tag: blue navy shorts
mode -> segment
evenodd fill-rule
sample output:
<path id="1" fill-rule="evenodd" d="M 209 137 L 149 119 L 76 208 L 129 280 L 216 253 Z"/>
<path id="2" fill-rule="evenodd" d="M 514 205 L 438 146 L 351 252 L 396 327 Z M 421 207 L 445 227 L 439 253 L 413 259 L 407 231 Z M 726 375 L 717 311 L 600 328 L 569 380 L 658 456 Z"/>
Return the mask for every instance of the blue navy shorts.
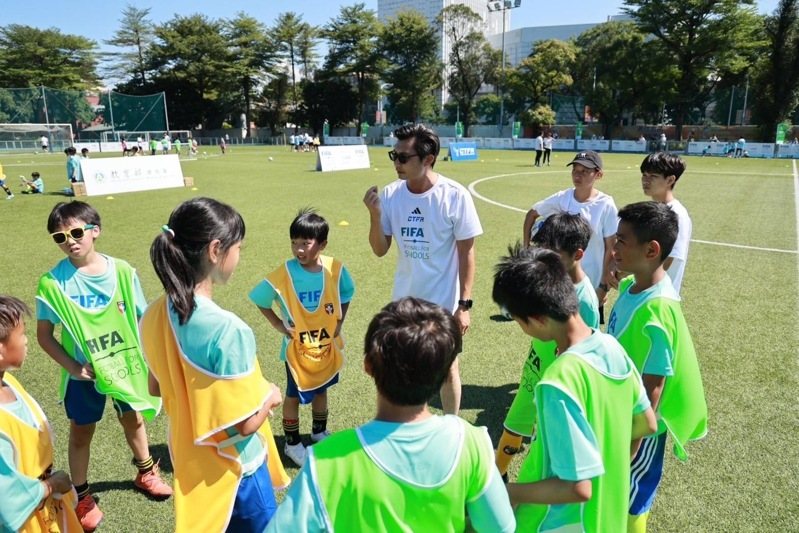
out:
<path id="1" fill-rule="evenodd" d="M 311 403 L 314 397 L 319 394 L 326 392 L 328 388 L 338 383 L 339 379 L 339 375 L 338 373 L 326 384 L 316 389 L 309 391 L 299 391 L 287 363 L 285 363 L 285 366 L 287 378 L 286 397 L 295 398 L 299 398 L 301 404 L 303 405 Z"/>
<path id="2" fill-rule="evenodd" d="M 226 531 L 230 533 L 263 532 L 277 510 L 277 505 L 266 461 L 252 474 L 241 479 L 236 496 L 229 524 Z"/>
<path id="3" fill-rule="evenodd" d="M 102 419 L 107 396 L 98 392 L 93 381 L 68 379 L 64 403 L 67 417 L 77 425 L 86 425 L 96 423 Z M 129 404 L 112 398 L 112 404 L 119 417 L 126 412 L 134 410 Z"/>
<path id="4" fill-rule="evenodd" d="M 662 475 L 667 431 L 660 434 L 644 438 L 640 447 L 631 465 L 630 507 L 629 514 L 638 515 L 648 512 L 653 504 Z"/>

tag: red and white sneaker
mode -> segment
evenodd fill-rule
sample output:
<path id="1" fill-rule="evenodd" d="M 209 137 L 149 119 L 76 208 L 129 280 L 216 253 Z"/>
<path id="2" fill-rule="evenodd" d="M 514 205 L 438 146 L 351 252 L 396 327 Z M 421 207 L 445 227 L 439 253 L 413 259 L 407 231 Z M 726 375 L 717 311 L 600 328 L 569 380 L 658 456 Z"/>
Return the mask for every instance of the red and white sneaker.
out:
<path id="1" fill-rule="evenodd" d="M 173 489 L 161 479 L 158 463 L 155 463 L 150 471 L 143 473 L 138 473 L 134 481 L 134 484 L 136 488 L 154 500 L 164 500 L 169 498 L 173 493 Z"/>
<path id="2" fill-rule="evenodd" d="M 96 529 L 102 520 L 104 515 L 95 502 L 93 495 L 87 494 L 78 501 L 76 508 L 76 514 L 83 529 L 87 533 L 92 532 Z"/>

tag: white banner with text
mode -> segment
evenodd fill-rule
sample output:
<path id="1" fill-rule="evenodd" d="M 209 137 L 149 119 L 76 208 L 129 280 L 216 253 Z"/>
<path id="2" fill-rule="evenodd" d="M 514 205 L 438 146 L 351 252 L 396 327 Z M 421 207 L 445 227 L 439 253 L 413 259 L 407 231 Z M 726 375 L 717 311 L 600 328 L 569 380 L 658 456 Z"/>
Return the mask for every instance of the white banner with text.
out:
<path id="1" fill-rule="evenodd" d="M 326 145 L 319 147 L 318 151 L 317 166 L 316 170 L 325 172 L 332 171 L 358 169 L 366 169 L 370 168 L 370 161 L 367 145 L 352 145 L 332 146 Z"/>
<path id="2" fill-rule="evenodd" d="M 88 196 L 179 187 L 184 187 L 184 182 L 182 170 L 177 154 L 155 157 L 123 157 L 88 159 L 80 159 L 82 174 Z"/>

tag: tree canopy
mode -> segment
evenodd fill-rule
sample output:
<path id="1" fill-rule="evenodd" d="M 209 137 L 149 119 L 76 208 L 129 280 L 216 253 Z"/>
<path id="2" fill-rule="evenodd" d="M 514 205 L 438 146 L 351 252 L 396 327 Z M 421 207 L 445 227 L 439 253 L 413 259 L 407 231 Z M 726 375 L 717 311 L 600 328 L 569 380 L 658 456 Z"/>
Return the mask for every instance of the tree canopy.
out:
<path id="1" fill-rule="evenodd" d="M 754 105 L 756 114 L 760 122 L 763 138 L 769 139 L 775 133 L 777 124 L 789 118 L 799 103 L 799 0 L 781 0 L 775 13 L 765 19 L 766 48 L 768 52 L 762 55 L 757 65 L 754 84 L 759 96 Z"/>
<path id="2" fill-rule="evenodd" d="M 464 128 L 468 136 L 469 126 L 477 120 L 475 109 L 477 96 L 484 84 L 495 83 L 501 60 L 501 53 L 490 46 L 480 30 L 481 17 L 464 4 L 452 4 L 442 10 L 437 19 L 442 28 L 443 33 L 448 37 L 451 49 L 448 68 L 447 85 L 451 96 L 457 105 Z"/>
<path id="3" fill-rule="evenodd" d="M 374 101 L 378 96 L 380 75 L 385 67 L 379 51 L 378 44 L 381 26 L 374 12 L 365 8 L 365 4 L 361 3 L 342 7 L 339 16 L 331 20 L 322 30 L 320 34 L 328 42 L 328 52 L 324 66 L 328 79 L 350 80 L 354 86 L 356 113 L 356 131 L 360 131 L 361 120 L 368 120 L 365 116 L 365 108 L 367 100 Z"/>
<path id="4" fill-rule="evenodd" d="M 751 108 L 765 140 L 772 139 L 777 124 L 794 116 L 799 105 L 799 0 L 782 0 L 771 16 L 757 15 L 754 0 L 625 0 L 625 11 L 632 21 L 602 23 L 567 41 L 553 39 L 538 42 L 516 66 L 502 65 L 501 52 L 488 45 L 480 16 L 463 4 L 449 5 L 432 21 L 417 11 L 407 10 L 382 23 L 362 1 L 342 6 L 339 13 L 319 28 L 307 23 L 298 12 L 282 12 L 269 24 L 242 12 L 219 20 L 200 14 L 180 14 L 158 24 L 151 21 L 151 10 L 131 4 L 124 8 L 112 37 L 104 43 L 115 50 L 101 53 L 94 42 L 81 36 L 16 24 L 0 27 L 0 88 L 0 120 L 45 120 L 41 86 L 66 91 L 49 111 L 75 123 L 91 121 L 93 111 L 81 91 L 107 92 L 102 79 L 116 82 L 116 91 L 136 95 L 165 93 L 172 128 L 217 128 L 242 122 L 247 131 L 252 121 L 276 132 L 291 124 L 317 130 L 325 119 L 332 124 L 357 128 L 371 117 L 379 98 L 387 97 L 386 112 L 391 123 L 461 119 L 467 125 L 498 122 L 500 107 L 527 124 L 544 125 L 563 118 L 564 102 L 573 102 L 574 117 L 588 113 L 600 122 L 607 138 L 624 122 L 675 123 L 679 137 L 684 124 L 724 123 L 733 110 L 740 110 L 744 85 L 750 86 Z M 446 38 L 448 55 L 442 63 L 442 38 Z M 102 77 L 98 72 L 98 58 L 102 58 Z"/>
<path id="5" fill-rule="evenodd" d="M 380 50 L 388 65 L 383 77 L 388 85 L 387 95 L 391 103 L 389 107 L 389 120 L 395 123 L 415 122 L 434 113 L 434 94 L 442 85 L 442 65 L 437 52 L 439 41 L 437 31 L 420 13 L 413 11 L 402 11 L 395 17 L 389 20 L 382 29 L 380 40 Z"/>
<path id="6" fill-rule="evenodd" d="M 122 12 L 122 17 L 119 21 L 120 26 L 110 40 L 104 42 L 109 45 L 123 50 L 103 54 L 103 58 L 108 66 L 108 74 L 115 78 L 123 79 L 128 78 L 131 86 L 143 87 L 147 85 L 148 68 L 146 55 L 154 39 L 154 25 L 149 18 L 150 8 L 141 9 L 129 4 Z"/>
<path id="7" fill-rule="evenodd" d="M 96 43 L 82 36 L 66 34 L 55 28 L 41 29 L 25 25 L 11 24 L 0 29 L 0 86 L 12 88 L 44 86 L 55 89 L 84 89 L 92 87 L 98 82 L 97 68 Z"/>
<path id="8" fill-rule="evenodd" d="M 762 24 L 754 9 L 754 0 L 719 0 L 698 2 L 694 0 L 625 0 L 626 12 L 632 16 L 641 31 L 654 37 L 651 44 L 657 49 L 660 64 L 673 66 L 675 70 L 673 97 L 671 101 L 678 137 L 683 126 L 689 118 L 700 118 L 713 90 L 720 79 L 727 75 L 736 75 L 747 69 L 754 59 L 753 52 L 759 47 Z"/>

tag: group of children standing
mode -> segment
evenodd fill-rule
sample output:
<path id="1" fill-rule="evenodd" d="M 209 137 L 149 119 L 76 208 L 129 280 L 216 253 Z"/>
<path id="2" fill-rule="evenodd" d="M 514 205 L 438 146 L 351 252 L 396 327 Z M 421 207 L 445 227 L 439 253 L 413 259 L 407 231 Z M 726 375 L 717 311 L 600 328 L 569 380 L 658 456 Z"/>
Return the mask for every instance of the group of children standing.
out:
<path id="1" fill-rule="evenodd" d="M 46 223 L 51 237 L 67 257 L 41 277 L 36 297 L 37 338 L 43 349 L 62 369 L 60 393 L 70 424 L 68 455 L 70 473 L 52 473 L 52 448 L 45 418 L 38 406 L 5 371 L 21 367 L 27 347 L 23 321 L 28 309 L 15 297 L 0 298 L 0 465 L 0 489 L 15 496 L 0 503 L 0 525 L 11 530 L 94 531 L 104 518 L 87 480 L 91 440 L 110 396 L 138 469 L 133 485 L 152 499 L 163 500 L 175 494 L 176 529 L 182 531 L 263 531 L 276 509 L 274 489 L 289 485 L 266 417 L 283 402 L 287 457 L 302 466 L 306 451 L 299 437 L 299 404 L 313 404 L 313 443 L 328 437 L 326 389 L 336 382 L 343 362 L 341 328 L 355 285 L 342 263 L 323 255 L 329 229 L 326 221 L 311 210 L 302 210 L 290 227 L 293 258 L 270 274 L 253 291 L 250 297 L 277 329 L 287 335 L 283 348 L 288 383 L 285 403 L 278 388 L 265 380 L 259 368 L 253 332 L 240 318 L 213 303 L 213 286 L 227 281 L 236 268 L 245 231 L 243 219 L 232 207 L 204 197 L 181 203 L 152 244 L 149 255 L 166 294 L 147 306 L 136 271 L 126 262 L 100 253 L 94 247 L 102 227 L 99 213 L 85 202 L 58 203 Z M 145 423 L 161 411 L 162 401 L 169 420 L 169 440 L 175 484 L 174 489 L 162 480 L 158 465 L 150 455 Z M 280 318 L 270 309 L 279 301 Z M 61 325 L 60 340 L 55 337 L 55 326 Z"/>
<path id="2" fill-rule="evenodd" d="M 486 432 L 454 416 L 433 416 L 427 402 L 438 392 L 461 348 L 461 331 L 451 314 L 426 301 L 406 297 L 386 306 L 371 320 L 364 339 L 364 371 L 375 380 L 378 407 L 374 421 L 332 435 L 328 429 L 327 389 L 338 382 L 344 344 L 341 329 L 356 287 L 342 262 L 323 255 L 330 227 L 314 210 L 303 209 L 288 228 L 293 257 L 267 275 L 248 295 L 271 326 L 284 336 L 280 356 L 286 365 L 286 396 L 260 372 L 253 331 L 240 318 L 213 302 L 214 286 L 228 282 L 238 263 L 246 225 L 236 209 L 210 198 L 196 198 L 178 205 L 151 245 L 150 257 L 165 294 L 147 305 L 136 272 L 128 263 L 99 253 L 94 247 L 102 227 L 98 211 L 82 201 L 56 204 L 47 222 L 48 233 L 67 257 L 40 278 L 36 299 L 37 339 L 44 350 L 62 369 L 60 393 L 71 424 L 68 451 L 70 474 L 54 470 L 49 427 L 39 406 L 7 371 L 21 367 L 28 347 L 23 325 L 28 308 L 14 297 L 0 297 L 0 493 L 11 495 L 0 503 L 0 525 L 13 531 L 93 531 L 103 518 L 87 480 L 91 439 L 110 395 L 138 470 L 133 485 L 153 499 L 174 498 L 176 531 L 433 530 L 464 530 L 468 521 L 476 531 L 550 530 L 645 531 L 647 515 L 660 480 L 667 433 L 679 458 L 686 459 L 684 444 L 705 434 L 707 413 L 697 361 L 678 298 L 691 224 L 671 192 L 686 166 L 676 155 L 651 154 L 641 165 L 643 190 L 656 201 L 631 204 L 617 213 L 612 199 L 593 188 L 602 175 L 601 156 L 583 151 L 570 163 L 575 187 L 537 204 L 524 222 L 525 242 L 512 248 L 495 268 L 493 298 L 533 340 L 496 454 Z M 169 419 L 169 442 L 175 487 L 165 484 L 150 453 L 145 425 L 163 407 Z M 273 490 L 289 485 L 267 418 L 282 403 L 286 456 L 302 468 L 279 508 Z M 533 440 L 515 483 L 502 482 L 524 436 Z M 299 435 L 299 405 L 311 403 L 313 447 L 306 448 Z M 600 332 L 601 308 L 612 285 L 620 294 L 608 318 L 607 333 Z"/>
<path id="3" fill-rule="evenodd" d="M 537 203 L 527 214 L 523 228 L 526 245 L 530 241 L 535 247 L 517 247 L 496 267 L 493 299 L 533 338 L 518 392 L 509 411 L 496 456 L 497 467 L 504 476 L 525 435 L 532 438 L 531 448 L 514 483 L 507 485 L 519 529 L 548 531 L 572 525 L 583 531 L 643 531 L 661 479 L 667 434 L 671 436 L 676 457 L 686 460 L 685 443 L 703 437 L 707 429 L 707 409 L 694 345 L 680 307 L 679 292 L 686 262 L 692 224 L 686 210 L 673 196 L 674 186 L 686 168 L 679 156 L 659 152 L 646 157 L 641 166 L 643 192 L 654 201 L 634 203 L 617 212 L 613 199 L 594 188 L 602 173 L 601 155 L 590 151 L 578 154 L 571 163 L 574 187 Z M 607 321 L 607 333 L 599 332 L 603 306 L 611 286 L 620 292 Z M 534 224 L 539 215 L 548 216 L 540 225 Z M 591 275 L 597 276 L 590 291 Z"/>

